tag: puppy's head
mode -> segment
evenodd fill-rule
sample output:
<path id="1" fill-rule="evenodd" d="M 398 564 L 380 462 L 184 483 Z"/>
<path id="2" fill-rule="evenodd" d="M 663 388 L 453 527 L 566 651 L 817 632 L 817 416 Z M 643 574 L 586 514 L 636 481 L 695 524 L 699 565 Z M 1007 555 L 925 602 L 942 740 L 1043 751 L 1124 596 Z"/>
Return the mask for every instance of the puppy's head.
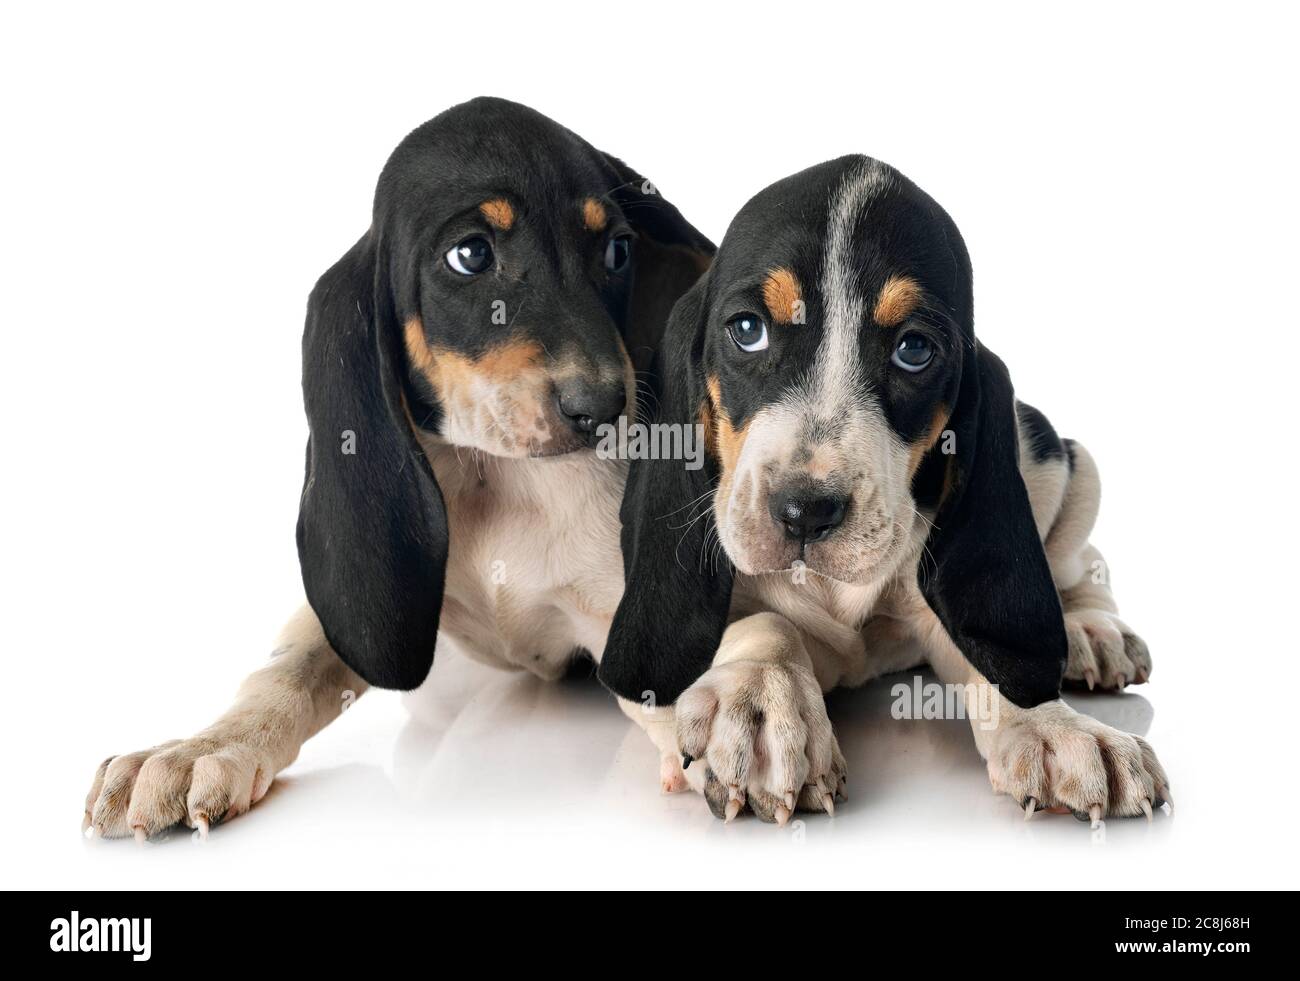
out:
<path id="1" fill-rule="evenodd" d="M 642 217 L 659 207 L 643 182 L 617 162 L 535 111 L 502 100 L 480 99 L 451 110 L 410 134 L 393 153 L 379 181 L 375 212 L 405 354 L 414 420 L 452 443 L 507 457 L 553 455 L 593 444 L 596 429 L 634 405 L 634 371 L 628 345 L 647 347 L 645 337 L 629 337 L 627 315 L 640 254 L 638 230 Z M 708 244 L 699 238 L 697 261 L 707 262 Z M 647 234 L 647 255 L 656 247 Z M 684 224 L 676 233 L 692 237 Z"/>
<path id="2" fill-rule="evenodd" d="M 498 99 L 478 99 L 449 110 L 409 134 L 392 154 L 378 181 L 371 228 L 320 280 L 310 298 L 304 342 L 304 394 L 311 435 L 298 530 L 300 561 L 308 597 L 332 645 L 353 669 L 376 686 L 414 688 L 431 665 L 448 543 L 443 499 L 416 433 L 504 457 L 552 456 L 594 445 L 597 428 L 634 407 L 634 367 L 648 362 L 672 304 L 708 264 L 713 247 L 637 173 L 531 109 Z"/>
<path id="3" fill-rule="evenodd" d="M 747 204 L 729 230 L 705 299 L 704 408 L 712 423 L 720 475 L 714 506 L 719 538 L 738 570 L 750 574 L 778 572 L 802 560 L 811 573 L 859 584 L 893 575 L 919 524 L 912 482 L 948 424 L 961 378 L 964 352 L 973 344 L 969 265 L 959 236 L 945 213 L 901 175 L 876 161 L 850 157 L 814 168 L 767 189 Z M 804 224 L 781 222 L 785 210 L 817 216 Z"/>
<path id="4" fill-rule="evenodd" d="M 970 640 L 971 659 L 1035 699 L 1054 683 L 1036 675 L 1023 685 L 997 669 L 997 645 L 1033 645 L 1015 618 L 1041 625 L 1049 646 L 1064 638 L 1057 601 L 1017 467 L 1014 401 L 1004 368 L 974 338 L 970 263 L 962 238 L 948 215 L 910 180 L 878 161 L 855 155 L 820 165 L 775 184 L 754 197 L 733 221 L 710 271 L 678 304 L 661 352 L 659 402 L 679 418 L 705 424 L 710 464 L 697 475 L 662 460 L 633 464 L 624 516 L 629 566 L 628 593 L 638 580 L 683 582 L 680 594 L 656 584 L 654 595 L 677 611 L 662 645 L 646 638 L 656 619 L 644 599 L 624 599 L 601 667 L 603 676 L 624 695 L 654 688 L 660 701 L 671 700 L 710 660 L 727 615 L 732 569 L 696 558 L 709 555 L 706 522 L 664 531 L 654 520 L 700 499 L 709 500 L 718 540 L 735 570 L 751 575 L 782 575 L 798 562 L 813 575 L 853 584 L 884 584 L 926 549 L 918 574 L 923 591 L 954 639 Z M 682 607 L 698 611 L 694 627 L 682 628 Z"/>

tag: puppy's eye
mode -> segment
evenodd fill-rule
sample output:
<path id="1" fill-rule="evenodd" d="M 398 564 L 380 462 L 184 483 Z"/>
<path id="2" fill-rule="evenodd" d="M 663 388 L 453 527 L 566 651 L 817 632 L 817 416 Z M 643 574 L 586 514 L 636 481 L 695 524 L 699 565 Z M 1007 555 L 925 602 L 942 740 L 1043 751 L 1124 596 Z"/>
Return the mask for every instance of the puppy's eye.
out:
<path id="1" fill-rule="evenodd" d="M 611 239 L 606 246 L 604 258 L 605 268 L 610 272 L 618 273 L 624 270 L 630 261 L 631 251 L 631 236 L 623 235 Z"/>
<path id="2" fill-rule="evenodd" d="M 934 347 L 924 335 L 917 333 L 907 333 L 901 337 L 891 359 L 893 363 L 909 372 L 920 372 L 932 361 L 934 354 Z"/>
<path id="3" fill-rule="evenodd" d="M 727 329 L 734 343 L 743 351 L 752 353 L 764 350 L 769 345 L 767 324 L 755 314 L 747 312 L 734 317 L 726 323 Z"/>
<path id="4" fill-rule="evenodd" d="M 461 275 L 472 276 L 486 271 L 492 264 L 494 255 L 490 244 L 483 237 L 471 237 L 459 243 L 445 254 L 445 259 L 449 267 Z"/>

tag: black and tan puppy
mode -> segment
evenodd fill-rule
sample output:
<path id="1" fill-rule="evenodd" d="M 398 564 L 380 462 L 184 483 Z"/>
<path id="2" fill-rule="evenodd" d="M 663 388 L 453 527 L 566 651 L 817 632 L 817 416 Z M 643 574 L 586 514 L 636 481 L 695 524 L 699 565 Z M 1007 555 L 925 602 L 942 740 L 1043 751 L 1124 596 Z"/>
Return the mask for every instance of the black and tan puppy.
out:
<path id="1" fill-rule="evenodd" d="M 1166 775 L 1146 742 L 1075 712 L 1059 699 L 1062 676 L 1111 688 L 1145 680 L 1151 667 L 1144 643 L 1117 618 L 1100 555 L 1088 542 L 1100 498 L 1096 466 L 1081 445 L 1058 437 L 1041 413 L 1015 401 L 1006 368 L 974 334 L 971 269 L 962 237 L 944 210 L 896 170 L 858 155 L 815 166 L 757 194 L 733 221 L 710 271 L 676 305 L 655 372 L 662 422 L 706 427 L 708 465 L 695 471 L 670 460 L 634 461 L 623 506 L 626 590 L 598 673 L 609 687 L 628 698 L 653 690 L 660 705 L 676 702 L 676 730 L 693 786 L 705 792 L 718 816 L 732 817 L 747 803 L 763 817 L 784 822 L 796 806 L 832 810 L 846 772 L 823 706 L 822 693 L 926 662 L 959 691 L 994 786 L 1032 809 L 1062 806 L 1084 816 L 1148 814 L 1168 796 Z"/>
<path id="2" fill-rule="evenodd" d="M 301 746 L 370 685 L 407 689 L 419 685 L 430 669 L 436 640 L 480 660 L 556 678 L 582 650 L 600 652 L 621 591 L 617 517 L 626 466 L 594 453 L 598 427 L 634 410 L 636 364 L 647 363 L 672 304 L 707 266 L 714 248 L 648 182 L 617 160 L 531 109 L 498 99 L 478 99 L 447 111 L 409 134 L 395 150 L 379 178 L 370 228 L 317 283 L 310 297 L 303 346 L 303 389 L 310 430 L 297 540 L 308 603 L 288 626 L 270 664 L 247 679 L 229 713 L 195 737 L 108 759 L 100 766 L 86 803 L 86 820 L 100 835 L 145 837 L 179 822 L 204 830 L 256 803 Z"/>

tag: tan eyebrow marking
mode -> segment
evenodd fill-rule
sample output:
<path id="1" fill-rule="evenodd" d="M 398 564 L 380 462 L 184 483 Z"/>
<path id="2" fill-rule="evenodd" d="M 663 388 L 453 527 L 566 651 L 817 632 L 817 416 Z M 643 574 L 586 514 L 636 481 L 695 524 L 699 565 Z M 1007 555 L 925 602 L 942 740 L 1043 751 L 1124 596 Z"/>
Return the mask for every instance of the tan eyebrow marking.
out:
<path id="1" fill-rule="evenodd" d="M 479 205 L 479 209 L 487 221 L 494 227 L 501 230 L 509 230 L 514 224 L 516 217 L 513 207 L 505 198 L 496 198 L 485 201 Z"/>
<path id="2" fill-rule="evenodd" d="M 907 276 L 891 275 L 881 289 L 873 314 L 875 321 L 880 325 L 886 327 L 895 327 L 913 313 L 920 303 L 922 298 L 921 288 L 915 280 Z"/>
<path id="3" fill-rule="evenodd" d="M 601 202 L 594 198 L 589 197 L 583 201 L 582 209 L 584 227 L 593 232 L 599 232 L 604 230 L 608 220 L 608 216 L 605 208 Z"/>
<path id="4" fill-rule="evenodd" d="M 764 302 L 774 322 L 780 324 L 803 323 L 803 302 L 800 284 L 794 274 L 787 268 L 776 268 L 769 272 L 762 286 Z"/>

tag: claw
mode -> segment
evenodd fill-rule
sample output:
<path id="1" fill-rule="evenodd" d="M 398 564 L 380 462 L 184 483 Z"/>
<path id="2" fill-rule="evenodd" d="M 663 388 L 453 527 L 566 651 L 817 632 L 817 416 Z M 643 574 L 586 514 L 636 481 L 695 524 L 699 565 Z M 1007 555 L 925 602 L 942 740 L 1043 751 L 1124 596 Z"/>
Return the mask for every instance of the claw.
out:
<path id="1" fill-rule="evenodd" d="M 823 804 L 824 809 L 832 816 L 834 815 L 834 807 L 835 793 L 830 788 L 828 782 L 830 774 L 816 777 L 815 784 L 819 797 Z"/>
<path id="2" fill-rule="evenodd" d="M 1037 802 L 1034 797 L 1030 796 L 1024 800 L 1024 820 L 1028 821 L 1031 819 L 1037 807 Z"/>
<path id="3" fill-rule="evenodd" d="M 785 808 L 790 811 L 793 812 L 795 805 L 795 796 L 793 791 L 787 791 L 784 795 L 783 799 Z"/>
<path id="4" fill-rule="evenodd" d="M 207 841 L 210 828 L 209 820 L 206 814 L 199 814 L 194 819 L 194 827 L 199 833 L 199 841 Z"/>
<path id="5" fill-rule="evenodd" d="M 81 832 L 84 836 L 91 827 L 92 821 L 91 813 L 88 811 L 84 814 L 81 826 Z"/>
<path id="6" fill-rule="evenodd" d="M 1095 687 L 1096 679 L 1094 672 L 1085 669 L 1084 676 L 1088 689 L 1092 691 Z"/>
<path id="7" fill-rule="evenodd" d="M 135 826 L 133 830 L 134 835 L 134 839 L 137 844 L 143 845 L 147 840 L 148 836 L 143 826 Z"/>
<path id="8" fill-rule="evenodd" d="M 1089 818 L 1092 831 L 1099 829 L 1101 825 L 1101 820 L 1102 810 L 1100 804 L 1093 804 L 1089 811 Z"/>
<path id="9" fill-rule="evenodd" d="M 1161 793 L 1164 799 L 1164 802 L 1168 804 L 1169 810 L 1169 816 L 1172 817 L 1174 813 L 1174 802 L 1168 788 L 1166 786 Z"/>
<path id="10" fill-rule="evenodd" d="M 692 762 L 694 762 L 694 757 L 687 753 L 683 753 L 682 758 L 682 770 L 688 769 Z"/>
<path id="11" fill-rule="evenodd" d="M 725 807 L 724 814 L 724 823 L 729 823 L 737 816 L 744 806 L 745 802 L 745 796 L 743 791 L 736 785 L 732 785 L 728 787 L 728 801 Z"/>
<path id="12" fill-rule="evenodd" d="M 1140 803 L 1141 808 L 1145 815 L 1148 822 L 1153 821 L 1153 813 L 1151 805 L 1148 799 L 1143 798 Z"/>
<path id="13" fill-rule="evenodd" d="M 783 827 L 787 825 L 790 819 L 791 811 L 782 804 L 778 804 L 774 811 L 775 820 L 777 825 Z"/>
<path id="14" fill-rule="evenodd" d="M 1129 682 L 1127 675 L 1120 673 L 1117 677 L 1117 687 L 1121 689 L 1126 688 Z"/>
<path id="15" fill-rule="evenodd" d="M 822 776 L 818 776 L 815 781 L 815 785 L 820 799 L 824 808 L 828 815 L 834 817 L 834 797 L 827 785 L 826 781 Z"/>

